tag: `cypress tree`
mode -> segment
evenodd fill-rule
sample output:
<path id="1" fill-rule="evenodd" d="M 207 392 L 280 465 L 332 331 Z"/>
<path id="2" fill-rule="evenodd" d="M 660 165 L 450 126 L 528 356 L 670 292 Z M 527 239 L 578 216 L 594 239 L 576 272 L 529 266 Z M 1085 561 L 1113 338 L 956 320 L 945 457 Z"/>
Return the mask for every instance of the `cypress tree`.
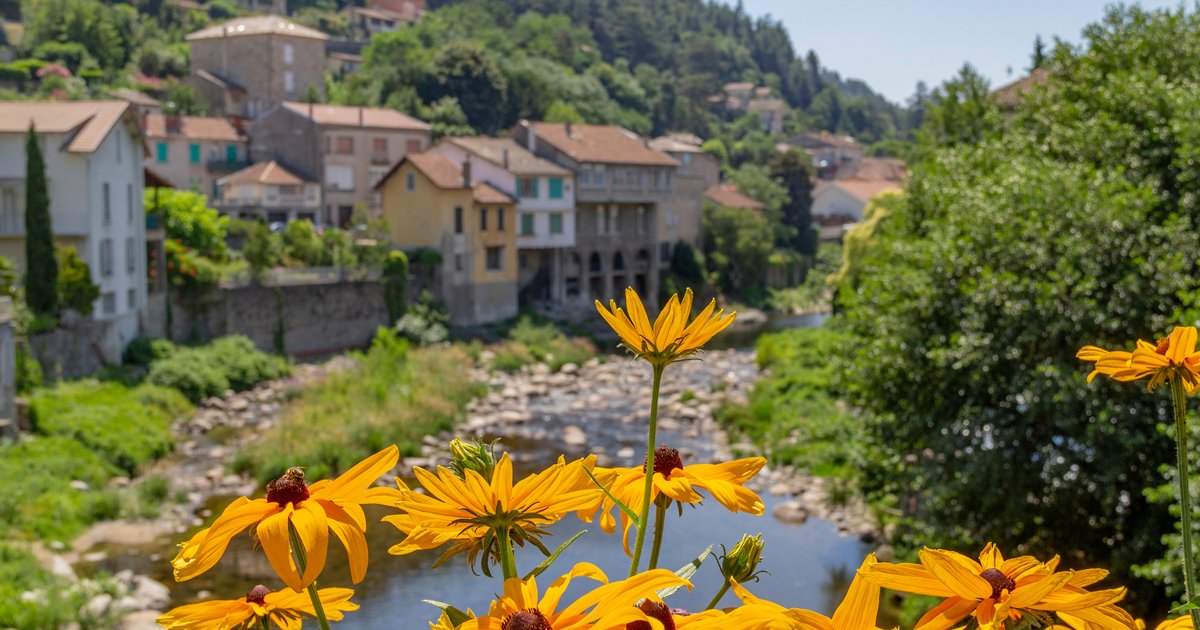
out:
<path id="1" fill-rule="evenodd" d="M 58 305 L 58 274 L 46 181 L 44 160 L 34 127 L 31 122 L 26 147 L 26 180 L 25 219 L 26 237 L 25 241 L 26 265 L 25 291 L 27 304 L 33 312 L 46 315 L 56 314 Z"/>

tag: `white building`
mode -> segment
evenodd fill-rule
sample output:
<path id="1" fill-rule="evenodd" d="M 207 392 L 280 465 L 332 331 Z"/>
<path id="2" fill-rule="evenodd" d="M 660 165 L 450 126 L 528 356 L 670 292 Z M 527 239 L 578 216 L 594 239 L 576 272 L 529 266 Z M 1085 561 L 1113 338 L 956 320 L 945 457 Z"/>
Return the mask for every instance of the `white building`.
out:
<path id="1" fill-rule="evenodd" d="M 836 240 L 840 239 L 846 227 L 862 220 L 865 208 L 875 196 L 885 193 L 902 191 L 903 187 L 899 182 L 882 179 L 869 180 L 854 178 L 849 178 L 825 183 L 817 186 L 813 192 L 811 211 L 814 224 L 820 226 L 820 239 L 825 240 Z"/>
<path id="2" fill-rule="evenodd" d="M 111 324 L 101 346 L 108 358 L 118 358 L 121 350 L 139 332 L 140 318 L 146 303 L 146 219 L 143 202 L 143 174 L 145 147 L 133 106 L 123 101 L 71 102 L 0 102 L 0 255 L 16 261 L 20 271 L 25 272 L 25 213 L 26 139 L 31 123 L 38 134 L 45 162 L 52 226 L 57 242 L 75 247 L 82 259 L 88 263 L 94 281 L 102 290 L 91 317 Z"/>
<path id="3" fill-rule="evenodd" d="M 566 252 L 576 246 L 576 216 L 573 172 L 546 160 L 538 157 L 510 138 L 468 137 L 443 139 L 429 151 L 444 156 L 458 164 L 469 162 L 473 181 L 485 181 L 517 199 L 518 286 L 523 302 L 542 305 L 561 304 L 564 298 L 563 268 Z"/>

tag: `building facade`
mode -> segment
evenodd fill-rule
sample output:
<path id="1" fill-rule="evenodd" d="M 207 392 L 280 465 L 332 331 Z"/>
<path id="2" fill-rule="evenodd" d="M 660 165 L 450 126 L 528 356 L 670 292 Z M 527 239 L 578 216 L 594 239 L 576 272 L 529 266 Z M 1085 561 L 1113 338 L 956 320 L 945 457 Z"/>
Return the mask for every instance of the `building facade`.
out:
<path id="1" fill-rule="evenodd" d="M 516 218 L 519 298 L 522 304 L 541 308 L 550 314 L 564 303 L 566 289 L 563 268 L 569 254 L 576 244 L 574 177 L 571 171 L 536 156 L 510 138 L 469 137 L 444 139 L 431 149 L 430 153 L 442 155 L 459 164 L 471 161 L 474 180 L 488 183 L 516 199 Z"/>
<path id="2" fill-rule="evenodd" d="M 322 207 L 319 183 L 303 179 L 273 160 L 252 165 L 217 181 L 218 194 L 213 205 L 224 213 L 242 219 L 260 219 L 269 223 L 284 223 L 296 220 L 308 220 L 318 224 L 318 216 Z"/>
<path id="3" fill-rule="evenodd" d="M 186 36 L 191 51 L 190 66 L 191 73 L 185 82 L 197 90 L 210 105 L 210 113 L 225 116 L 236 116 L 255 119 L 280 102 L 300 100 L 310 88 L 324 95 L 325 47 L 328 35 L 314 29 L 304 27 L 277 15 L 239 18 L 211 26 Z"/>
<path id="4" fill-rule="evenodd" d="M 658 217 L 658 231 L 660 263 L 665 266 L 669 263 L 673 246 L 681 240 L 697 249 L 702 248 L 703 197 L 705 192 L 720 182 L 721 166 L 715 157 L 700 150 L 702 140 L 693 134 L 671 134 L 651 140 L 649 147 L 673 157 L 679 164 L 675 179 L 675 191 Z"/>
<path id="5" fill-rule="evenodd" d="M 226 119 L 217 117 L 168 116 L 160 114 L 148 114 L 143 117 L 143 127 L 150 152 L 149 165 L 155 174 L 167 180 L 173 188 L 196 190 L 212 199 L 217 196 L 216 180 L 248 166 L 248 139 Z"/>
<path id="6" fill-rule="evenodd" d="M 289 102 L 276 106 L 250 127 L 251 153 L 256 161 L 275 160 L 303 179 L 321 183 L 323 205 L 318 222 L 344 226 L 349 222 L 356 205 L 362 205 L 373 217 L 381 214 L 381 203 L 375 187 L 395 164 L 407 155 L 424 151 L 431 144 L 431 129 L 428 124 L 394 110 L 386 109 Z"/>
<path id="7" fill-rule="evenodd" d="M 661 255 L 657 228 L 659 215 L 675 193 L 677 162 L 667 155 L 650 148 L 647 142 L 630 131 L 614 126 L 522 121 L 513 131 L 513 138 L 536 155 L 574 172 L 576 176 L 576 247 L 568 256 L 563 267 L 565 303 L 586 310 L 596 298 L 604 301 L 616 297 L 627 286 L 632 286 L 651 304 L 657 304 Z"/>
<path id="8" fill-rule="evenodd" d="M 80 101 L 72 102 L 0 102 L 0 255 L 15 261 L 23 274 L 25 267 L 25 214 L 26 138 L 31 124 L 37 131 L 45 163 L 52 227 L 57 243 L 74 247 L 90 269 L 93 282 L 100 286 L 100 296 L 94 305 L 92 319 L 110 323 L 101 349 L 107 358 L 117 360 L 123 347 L 138 334 L 146 301 L 146 218 L 143 199 L 144 140 L 133 108 L 124 101 Z"/>
<path id="9" fill-rule="evenodd" d="M 428 153 L 405 156 L 378 184 L 382 199 L 383 214 L 391 227 L 393 245 L 409 251 L 424 249 L 436 251 L 440 256 L 437 271 L 438 299 L 446 305 L 451 323 L 457 326 L 471 326 L 501 321 L 517 315 L 517 251 L 515 199 L 488 183 L 472 180 L 472 161 L 457 163 L 444 156 Z"/>

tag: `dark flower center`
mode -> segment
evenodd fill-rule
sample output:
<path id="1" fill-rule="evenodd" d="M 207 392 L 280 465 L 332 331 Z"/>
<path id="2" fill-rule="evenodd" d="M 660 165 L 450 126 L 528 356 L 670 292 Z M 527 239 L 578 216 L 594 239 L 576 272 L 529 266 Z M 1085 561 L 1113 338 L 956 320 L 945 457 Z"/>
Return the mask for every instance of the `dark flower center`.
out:
<path id="1" fill-rule="evenodd" d="M 666 605 L 648 600 L 645 600 L 638 606 L 646 615 L 659 621 L 663 624 L 664 630 L 675 630 L 675 626 L 671 610 Z M 647 621 L 639 620 L 627 624 L 625 630 L 652 630 L 652 626 Z"/>
<path id="2" fill-rule="evenodd" d="M 265 605 L 265 596 L 273 591 L 262 585 L 257 585 L 247 594 L 245 599 L 249 603 L 254 603 L 260 605 Z"/>
<path id="3" fill-rule="evenodd" d="M 653 472 L 662 474 L 665 477 L 669 477 L 671 472 L 676 469 L 682 469 L 683 465 L 678 450 L 670 448 L 665 444 L 660 444 L 654 453 L 654 459 Z"/>
<path id="4" fill-rule="evenodd" d="M 1170 345 L 1170 337 L 1163 337 L 1158 340 L 1156 347 L 1156 352 L 1161 355 L 1165 355 L 1169 349 Z"/>
<path id="5" fill-rule="evenodd" d="M 309 498 L 309 492 L 304 481 L 304 474 L 302 469 L 293 467 L 289 469 L 282 477 L 267 484 L 267 493 L 266 497 L 268 501 L 277 503 L 281 506 L 286 506 L 290 503 L 297 504 Z"/>
<path id="6" fill-rule="evenodd" d="M 505 618 L 501 625 L 501 630 L 553 630 L 549 622 L 538 609 L 533 608 L 515 613 Z"/>
<path id="7" fill-rule="evenodd" d="M 994 568 L 990 568 L 983 571 L 980 576 L 992 586 L 992 590 L 991 599 L 998 600 L 1001 596 L 1002 591 L 1006 590 L 1011 593 L 1016 587 L 1015 581 L 1010 577 L 999 570 Z"/>

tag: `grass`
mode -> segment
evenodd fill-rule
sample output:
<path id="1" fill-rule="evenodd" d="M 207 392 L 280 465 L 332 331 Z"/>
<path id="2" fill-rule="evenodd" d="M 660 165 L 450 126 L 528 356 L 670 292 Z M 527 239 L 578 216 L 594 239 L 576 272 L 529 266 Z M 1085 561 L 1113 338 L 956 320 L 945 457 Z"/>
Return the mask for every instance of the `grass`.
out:
<path id="1" fill-rule="evenodd" d="M 725 404 L 716 411 L 717 420 L 731 432 L 748 438 L 762 449 L 773 463 L 798 466 L 816 475 L 855 481 L 864 456 L 865 430 L 861 421 L 839 403 L 833 378 L 834 369 L 829 360 L 846 342 L 843 334 L 830 327 L 794 329 L 762 336 L 757 343 L 757 362 L 768 373 L 758 381 L 749 396 L 749 405 Z"/>
<path id="2" fill-rule="evenodd" d="M 590 341 L 577 337 L 569 337 L 550 322 L 539 323 L 527 316 L 522 316 L 508 332 L 508 339 L 492 346 L 491 349 L 495 356 L 492 362 L 493 367 L 502 371 L 510 372 L 517 371 L 522 367 L 536 363 L 544 363 L 553 371 L 557 371 L 567 363 L 581 364 L 596 355 L 596 348 Z"/>
<path id="3" fill-rule="evenodd" d="M 74 622 L 83 628 L 111 627 L 112 620 L 86 618 L 78 612 L 91 598 L 100 593 L 117 594 L 115 584 L 110 580 L 90 581 L 73 584 L 42 569 L 33 554 L 22 546 L 9 543 L 0 543 L 0 627 L 36 630 L 52 630 L 69 626 Z M 24 593 L 35 593 L 36 597 L 22 598 Z"/>
<path id="4" fill-rule="evenodd" d="M 464 367 L 471 362 L 465 350 L 451 345 L 415 349 L 389 329 L 380 329 L 369 351 L 352 354 L 358 364 L 355 369 L 331 374 L 326 381 L 309 387 L 285 409 L 278 424 L 234 458 L 234 470 L 249 472 L 262 482 L 279 477 L 290 466 L 304 466 L 311 480 L 337 475 L 364 457 L 394 442 L 405 456 L 419 455 L 422 438 L 454 427 L 468 401 L 481 393 L 483 387 L 464 378 Z"/>
<path id="5" fill-rule="evenodd" d="M 106 482 L 121 471 L 77 441 L 64 437 L 47 437 L 33 436 L 17 442 L 0 446 L 0 538 L 30 538 L 67 540 L 92 522 L 115 517 L 120 514 L 120 497 L 116 492 L 106 488 Z M 71 486 L 71 481 L 82 481 L 93 489 L 85 491 L 77 490 Z"/>

